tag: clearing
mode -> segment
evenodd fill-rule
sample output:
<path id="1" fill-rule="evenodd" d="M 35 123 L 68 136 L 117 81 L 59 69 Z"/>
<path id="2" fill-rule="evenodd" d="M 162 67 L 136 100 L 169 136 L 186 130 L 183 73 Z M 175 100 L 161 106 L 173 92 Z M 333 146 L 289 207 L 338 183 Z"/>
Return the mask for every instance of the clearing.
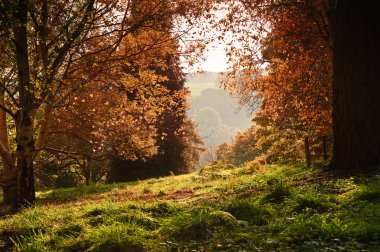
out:
<path id="1" fill-rule="evenodd" d="M 205 168 L 196 173 L 134 182 L 52 190 L 38 193 L 38 200 L 36 205 L 13 215 L 3 215 L 0 220 L 0 251 L 216 251 L 371 251 L 380 250 L 380 174 L 345 176 L 338 177 L 316 169 L 306 169 L 301 166 L 290 166 L 270 165 L 265 172 L 251 173 L 244 168 L 237 168 L 230 165 L 217 164 Z"/>

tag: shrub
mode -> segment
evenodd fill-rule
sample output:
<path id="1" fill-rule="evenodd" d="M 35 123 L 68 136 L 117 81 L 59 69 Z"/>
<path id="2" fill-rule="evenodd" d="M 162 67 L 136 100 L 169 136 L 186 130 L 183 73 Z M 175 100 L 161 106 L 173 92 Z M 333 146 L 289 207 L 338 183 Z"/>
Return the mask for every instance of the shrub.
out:
<path id="1" fill-rule="evenodd" d="M 230 164 L 225 164 L 219 161 L 215 161 L 212 165 L 206 165 L 202 167 L 199 171 L 199 175 L 206 175 L 227 170 L 232 170 L 237 168 L 234 165 Z"/>

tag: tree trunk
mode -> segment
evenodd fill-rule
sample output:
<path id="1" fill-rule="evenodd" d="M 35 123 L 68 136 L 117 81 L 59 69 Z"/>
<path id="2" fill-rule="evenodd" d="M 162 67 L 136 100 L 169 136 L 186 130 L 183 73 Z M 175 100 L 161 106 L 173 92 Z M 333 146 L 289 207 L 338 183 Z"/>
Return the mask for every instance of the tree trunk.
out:
<path id="1" fill-rule="evenodd" d="M 17 24 L 13 27 L 14 37 L 14 42 L 16 49 L 16 56 L 17 72 L 19 92 L 19 99 L 20 109 L 17 111 L 15 120 L 16 128 L 16 142 L 17 146 L 16 153 L 18 175 L 19 197 L 17 202 L 14 203 L 18 206 L 33 203 L 35 199 L 34 179 L 33 168 L 33 157 L 35 149 L 34 132 L 33 121 L 35 110 L 34 86 L 30 80 L 29 56 L 28 51 L 27 30 L 28 0 L 19 0 L 17 8 L 14 11 L 14 17 Z"/>
<path id="2" fill-rule="evenodd" d="M 311 165 L 311 159 L 310 150 L 309 137 L 305 137 L 304 140 L 305 154 L 306 162 L 308 169 Z"/>
<path id="3" fill-rule="evenodd" d="M 327 161 L 327 138 L 326 136 L 322 136 L 322 150 L 323 160 L 326 161 Z"/>
<path id="4" fill-rule="evenodd" d="M 2 187 L 3 191 L 3 204 L 6 205 L 14 205 L 17 201 L 19 197 L 18 176 L 17 170 L 15 165 L 9 166 L 5 164 L 2 166 L 4 167 L 4 171 L 2 179 L 3 179 Z"/>
<path id="5" fill-rule="evenodd" d="M 333 125 L 334 149 L 331 167 L 336 170 L 357 169 L 373 169 L 380 164 L 380 41 L 380 1 L 371 0 L 357 1 L 337 0 L 332 19 L 332 24 L 334 37 L 333 58 Z"/>
<path id="6" fill-rule="evenodd" d="M 19 123 L 16 127 L 16 140 L 17 148 L 16 152 L 17 162 L 17 166 L 19 173 L 19 188 L 20 188 L 18 204 L 20 205 L 24 205 L 33 203 L 35 199 L 34 176 L 33 163 L 35 148 L 33 124 L 33 121 L 29 114 L 18 111 L 17 118 L 19 119 Z"/>
<path id="7" fill-rule="evenodd" d="M 85 177 L 85 181 L 87 186 L 91 184 L 93 182 L 93 178 L 92 163 L 91 159 L 88 158 L 85 162 L 84 168 L 85 167 L 84 171 Z"/>
<path id="8" fill-rule="evenodd" d="M 0 184 L 2 188 L 3 192 L 3 205 L 13 205 L 18 199 L 18 175 L 15 163 L 15 158 L 11 150 L 8 137 L 8 128 L 6 115 L 5 111 L 0 109 L 0 157 L 3 165 L 2 170 L 0 167 Z M 5 90 L 0 87 L 0 103 L 2 106 L 6 106 L 5 101 Z"/>
<path id="9" fill-rule="evenodd" d="M 85 177 L 85 185 L 88 186 L 90 185 L 90 178 L 86 176 Z"/>
<path id="10" fill-rule="evenodd" d="M 4 147 L 5 148 L 9 150 L 9 144 L 8 133 L 7 122 L 6 113 L 4 110 L 0 109 L 0 145 L 1 143 Z M 0 105 L 5 106 L 6 106 L 5 101 L 5 92 L 0 86 Z"/>

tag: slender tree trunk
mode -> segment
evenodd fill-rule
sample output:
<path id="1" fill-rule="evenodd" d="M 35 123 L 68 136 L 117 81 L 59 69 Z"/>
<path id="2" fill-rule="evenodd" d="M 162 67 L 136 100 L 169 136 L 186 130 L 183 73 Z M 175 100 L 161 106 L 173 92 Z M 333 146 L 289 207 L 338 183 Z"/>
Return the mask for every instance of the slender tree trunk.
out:
<path id="1" fill-rule="evenodd" d="M 308 169 L 311 165 L 311 159 L 310 150 L 309 137 L 305 137 L 304 140 L 305 154 L 306 162 Z"/>
<path id="2" fill-rule="evenodd" d="M 91 181 L 91 169 L 89 159 L 88 159 L 82 163 L 84 164 L 82 166 L 81 164 L 82 172 L 85 178 L 85 182 L 86 186 L 90 185 Z"/>
<path id="3" fill-rule="evenodd" d="M 90 178 L 86 176 L 85 179 L 85 184 L 86 186 L 90 185 Z"/>
<path id="4" fill-rule="evenodd" d="M 333 66 L 333 123 L 334 149 L 331 167 L 336 170 L 357 169 L 373 169 L 380 165 L 380 45 L 380 1 L 370 0 L 356 1 L 336 0 L 331 24 L 334 29 Z"/>
<path id="5" fill-rule="evenodd" d="M 9 150 L 9 145 L 8 132 L 7 123 L 6 112 L 1 109 L 0 110 L 0 145 L 1 143 L 4 147 L 5 148 Z M 0 105 L 5 106 L 5 92 L 0 86 Z"/>
<path id="6" fill-rule="evenodd" d="M 94 182 L 93 179 L 94 181 L 93 174 L 93 168 L 91 159 L 88 159 L 87 163 L 89 171 L 89 182 L 88 186 L 89 185 Z"/>

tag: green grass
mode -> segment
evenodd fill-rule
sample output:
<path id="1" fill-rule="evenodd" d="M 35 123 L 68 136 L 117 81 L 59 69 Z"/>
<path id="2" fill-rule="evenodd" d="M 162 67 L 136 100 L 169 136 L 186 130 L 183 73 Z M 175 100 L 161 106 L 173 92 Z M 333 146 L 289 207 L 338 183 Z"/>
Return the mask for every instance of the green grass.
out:
<path id="1" fill-rule="evenodd" d="M 242 168 L 218 164 L 211 167 L 205 168 L 199 173 L 133 182 L 75 188 L 60 189 L 37 193 L 38 200 L 36 205 L 13 215 L 4 215 L 0 220 L 0 251 L 240 251 L 380 251 L 380 174 L 368 176 L 335 177 L 330 174 L 322 173 L 316 169 L 309 170 L 296 166 L 269 166 L 267 171 L 252 175 Z"/>

